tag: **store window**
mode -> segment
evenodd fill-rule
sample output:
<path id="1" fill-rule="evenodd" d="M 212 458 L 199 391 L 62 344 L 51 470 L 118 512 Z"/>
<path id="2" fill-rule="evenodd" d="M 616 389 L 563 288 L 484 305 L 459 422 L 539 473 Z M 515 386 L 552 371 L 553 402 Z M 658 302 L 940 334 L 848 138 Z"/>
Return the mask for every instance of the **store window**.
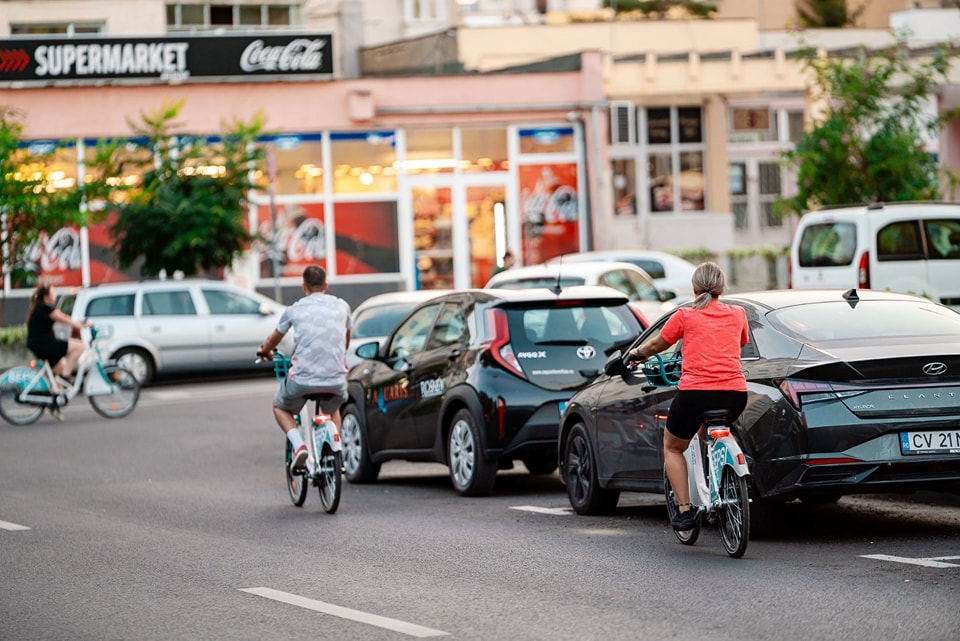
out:
<path id="1" fill-rule="evenodd" d="M 558 163 L 521 165 L 518 172 L 523 223 L 522 249 L 525 262 L 529 264 L 537 264 L 566 253 L 579 251 L 579 187 L 576 162 L 559 162 Z"/>
<path id="2" fill-rule="evenodd" d="M 558 153 L 566 153 L 575 151 L 574 129 L 570 127 L 561 127 L 559 128 L 535 128 L 519 130 L 520 148 L 520 153 L 525 154 Z"/>
<path id="3" fill-rule="evenodd" d="M 266 168 L 258 170 L 255 177 L 255 182 L 258 188 L 265 191 L 268 189 L 269 168 L 272 164 L 275 169 L 274 193 L 278 195 L 295 194 L 316 194 L 323 193 L 324 189 L 322 162 L 322 143 L 320 134 L 285 134 L 263 138 L 262 142 L 267 146 L 267 158 L 264 164 Z"/>
<path id="4" fill-rule="evenodd" d="M 611 160 L 611 173 L 613 182 L 615 215 L 620 216 L 633 216 L 637 215 L 636 162 L 633 158 Z"/>
<path id="5" fill-rule="evenodd" d="M 396 138 L 393 131 L 331 133 L 330 139 L 333 180 L 333 192 L 340 194 L 376 193 L 397 191 L 396 172 Z"/>
<path id="6" fill-rule="evenodd" d="M 442 173 L 452 173 L 457 164 L 453 149 L 453 131 L 447 127 L 442 129 L 413 129 L 407 130 L 406 141 L 406 157 L 403 163 L 404 170 L 408 175 Z"/>
<path id="7" fill-rule="evenodd" d="M 411 22 L 436 22 L 444 20 L 446 15 L 445 6 L 445 0 L 404 0 L 404 9 L 406 21 Z"/>
<path id="8" fill-rule="evenodd" d="M 508 167 L 507 152 L 507 132 L 505 128 L 466 128 L 461 130 L 461 139 L 462 159 L 460 164 L 462 172 L 470 172 L 506 171 Z"/>
<path id="9" fill-rule="evenodd" d="M 397 201 L 385 201 L 357 202 L 339 202 L 334 204 L 333 210 L 336 233 L 336 266 L 338 275 L 350 275 L 380 273 L 400 273 L 398 217 Z"/>
<path id="10" fill-rule="evenodd" d="M 704 211 L 706 204 L 704 165 L 704 141 L 702 108 L 697 106 L 647 108 L 645 116 L 646 130 L 648 175 L 650 194 L 650 209 L 655 212 Z"/>

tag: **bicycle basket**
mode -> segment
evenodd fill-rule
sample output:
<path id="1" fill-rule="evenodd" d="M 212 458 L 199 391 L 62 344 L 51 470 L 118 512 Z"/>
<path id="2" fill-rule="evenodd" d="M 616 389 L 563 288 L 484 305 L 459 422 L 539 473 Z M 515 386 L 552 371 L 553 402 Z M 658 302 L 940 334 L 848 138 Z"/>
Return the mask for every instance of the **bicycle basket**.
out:
<path id="1" fill-rule="evenodd" d="M 656 355 L 643 363 L 642 368 L 644 374 L 648 379 L 652 385 L 659 387 L 677 386 L 681 376 L 682 364 L 682 357 L 668 358 L 664 358 L 659 355 Z"/>
<path id="2" fill-rule="evenodd" d="M 275 374 L 277 379 L 284 379 L 286 376 L 291 366 L 291 360 L 285 356 L 275 355 L 273 362 Z"/>

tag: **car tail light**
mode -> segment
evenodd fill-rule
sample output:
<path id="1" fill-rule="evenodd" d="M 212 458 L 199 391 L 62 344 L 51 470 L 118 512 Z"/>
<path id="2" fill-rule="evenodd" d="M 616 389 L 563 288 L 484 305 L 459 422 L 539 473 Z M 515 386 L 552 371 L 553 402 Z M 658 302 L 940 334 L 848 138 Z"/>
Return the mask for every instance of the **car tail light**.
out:
<path id="1" fill-rule="evenodd" d="M 630 303 L 628 306 L 630 310 L 637 319 L 640 324 L 642 329 L 645 330 L 649 327 L 650 324 L 640 309 L 636 306 Z"/>
<path id="2" fill-rule="evenodd" d="M 803 464 L 808 466 L 823 465 L 837 465 L 857 463 L 863 462 L 858 459 L 846 457 L 841 458 L 812 458 L 803 462 Z"/>
<path id="3" fill-rule="evenodd" d="M 786 282 L 788 290 L 793 288 L 792 279 L 793 268 L 792 259 L 787 259 L 787 269 Z"/>
<path id="4" fill-rule="evenodd" d="M 870 289 L 869 256 L 869 252 L 864 252 L 860 258 L 858 268 L 858 287 L 864 289 Z"/>
<path id="5" fill-rule="evenodd" d="M 71 337 L 77 339 L 81 339 L 81 332 L 79 328 L 72 328 L 71 333 Z"/>
<path id="6" fill-rule="evenodd" d="M 507 314 L 505 310 L 499 309 L 489 309 L 488 314 L 488 323 L 494 328 L 494 335 L 490 350 L 493 359 L 503 368 L 521 378 L 526 378 L 510 344 L 510 339 Z"/>
<path id="7" fill-rule="evenodd" d="M 830 398 L 840 398 L 863 393 L 861 389 L 840 384 L 817 381 L 784 379 L 777 384 L 780 391 L 797 410 L 801 409 L 804 402 L 808 402 Z"/>
<path id="8" fill-rule="evenodd" d="M 502 397 L 498 397 L 496 403 L 497 415 L 498 433 L 501 439 L 505 434 L 505 402 Z"/>

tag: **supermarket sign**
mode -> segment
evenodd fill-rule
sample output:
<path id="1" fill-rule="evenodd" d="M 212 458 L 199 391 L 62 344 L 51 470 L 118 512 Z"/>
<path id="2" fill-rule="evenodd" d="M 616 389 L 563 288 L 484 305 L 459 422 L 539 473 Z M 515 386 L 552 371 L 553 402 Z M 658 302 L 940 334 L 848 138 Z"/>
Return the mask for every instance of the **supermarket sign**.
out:
<path id="1" fill-rule="evenodd" d="M 329 77 L 333 75 L 332 35 L 328 33 L 309 34 L 222 36 L 171 36 L 148 38 L 97 38 L 11 39 L 0 40 L 0 82 L 19 81 L 37 82 L 74 81 L 98 83 L 105 80 L 144 79 L 165 82 L 181 82 L 196 78 L 262 79 L 266 77 L 297 76 Z"/>

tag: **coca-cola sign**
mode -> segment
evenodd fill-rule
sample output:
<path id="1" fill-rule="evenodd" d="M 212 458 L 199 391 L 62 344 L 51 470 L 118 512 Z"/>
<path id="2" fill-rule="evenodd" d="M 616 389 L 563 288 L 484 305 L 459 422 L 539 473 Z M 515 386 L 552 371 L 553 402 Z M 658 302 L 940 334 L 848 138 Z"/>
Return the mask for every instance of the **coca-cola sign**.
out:
<path id="1" fill-rule="evenodd" d="M 43 83 L 69 81 L 101 83 L 106 80 L 141 79 L 163 82 L 186 82 L 198 78 L 256 77 L 302 75 L 329 76 L 333 75 L 332 36 L 328 33 L 279 35 L 233 35 L 173 36 L 142 38 L 120 38 L 0 39 L 0 81 L 33 81 Z"/>

